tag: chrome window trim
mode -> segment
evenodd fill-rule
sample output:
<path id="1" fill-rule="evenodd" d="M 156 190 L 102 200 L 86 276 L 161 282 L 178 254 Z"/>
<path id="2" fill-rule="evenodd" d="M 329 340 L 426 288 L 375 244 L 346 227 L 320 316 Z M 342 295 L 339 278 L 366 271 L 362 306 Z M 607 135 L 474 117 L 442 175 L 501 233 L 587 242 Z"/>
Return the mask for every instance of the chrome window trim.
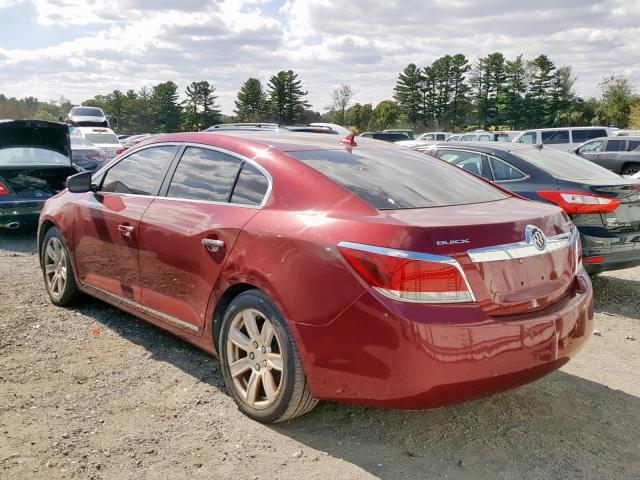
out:
<path id="1" fill-rule="evenodd" d="M 451 265 L 457 269 L 464 281 L 469 293 L 469 299 L 451 300 L 447 303 L 468 303 L 477 301 L 466 275 L 458 261 L 451 257 L 432 254 L 419 252 L 409 251 L 358 243 L 342 241 L 337 244 L 338 248 L 347 248 L 364 252 L 388 256 L 435 263 L 443 263 Z M 421 301 L 405 299 L 390 295 L 383 288 L 371 287 L 389 298 L 399 301 L 410 303 L 443 303 L 437 302 Z"/>
<path id="2" fill-rule="evenodd" d="M 493 183 L 500 184 L 507 183 L 511 183 L 524 181 L 530 178 L 530 175 L 524 172 L 509 162 L 500 158 L 495 155 L 491 154 L 485 154 L 488 158 L 489 167 L 491 171 L 493 179 Z M 515 170 L 521 173 L 523 177 L 518 179 L 500 180 L 495 180 L 496 176 L 495 177 L 495 172 L 491 163 L 491 158 L 495 158 L 498 161 L 504 163 Z M 514 152 L 512 155 L 516 155 Z"/>
<path id="3" fill-rule="evenodd" d="M 529 232 L 538 227 L 531 225 L 527 225 L 525 232 L 525 240 L 520 242 L 492 246 L 467 250 L 467 254 L 474 263 L 479 263 L 517 259 L 532 257 L 543 255 L 561 250 L 575 244 L 579 238 L 579 234 L 576 227 L 572 226 L 569 232 L 547 237 L 545 248 L 541 250 L 534 246 Z"/>
<path id="4" fill-rule="evenodd" d="M 93 290 L 112 299 L 116 302 L 135 308 L 149 314 L 157 317 L 174 325 L 182 327 L 190 330 L 196 332 L 200 330 L 197 326 L 166 314 L 157 310 L 151 308 L 129 299 L 90 284 L 82 282 L 82 287 L 88 290 Z"/>
<path id="5" fill-rule="evenodd" d="M 468 147 L 462 147 L 458 148 L 454 146 L 449 147 L 444 145 L 442 148 L 436 147 L 431 150 L 436 152 L 432 154 L 436 156 L 441 151 L 458 151 L 487 157 L 487 161 L 493 180 L 484 179 L 497 184 L 520 182 L 529 179 L 531 175 L 529 175 L 513 165 L 509 162 L 500 158 L 495 155 L 488 153 L 477 151 L 469 150 Z M 494 171 L 489 158 L 492 157 L 499 161 L 508 165 L 519 172 L 525 176 L 519 179 L 503 180 L 496 181 Z M 446 162 L 463 169 L 463 168 L 456 164 L 447 160 L 437 157 Z M 424 153 L 429 153 L 423 150 L 418 150 Z"/>

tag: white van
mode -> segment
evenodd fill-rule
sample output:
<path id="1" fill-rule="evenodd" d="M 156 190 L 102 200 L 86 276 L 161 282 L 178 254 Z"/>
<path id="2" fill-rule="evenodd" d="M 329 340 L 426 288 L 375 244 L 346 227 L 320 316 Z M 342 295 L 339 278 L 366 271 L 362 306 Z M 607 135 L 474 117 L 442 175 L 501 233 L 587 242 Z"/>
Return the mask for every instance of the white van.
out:
<path id="1" fill-rule="evenodd" d="M 543 145 L 549 148 L 564 151 L 573 151 L 584 142 L 597 138 L 610 136 L 611 132 L 609 128 L 605 127 L 567 127 L 563 128 L 553 128 L 526 130 L 512 140 L 512 142 L 536 145 Z"/>
<path id="2" fill-rule="evenodd" d="M 492 131 L 476 130 L 472 132 L 453 134 L 446 139 L 445 142 L 511 142 L 514 134 L 520 132 L 506 131 Z"/>
<path id="3" fill-rule="evenodd" d="M 124 151 L 124 148 L 118 139 L 116 135 L 111 129 L 103 127 L 75 127 L 70 130 L 70 135 L 76 135 L 81 137 L 104 151 L 109 161 Z"/>

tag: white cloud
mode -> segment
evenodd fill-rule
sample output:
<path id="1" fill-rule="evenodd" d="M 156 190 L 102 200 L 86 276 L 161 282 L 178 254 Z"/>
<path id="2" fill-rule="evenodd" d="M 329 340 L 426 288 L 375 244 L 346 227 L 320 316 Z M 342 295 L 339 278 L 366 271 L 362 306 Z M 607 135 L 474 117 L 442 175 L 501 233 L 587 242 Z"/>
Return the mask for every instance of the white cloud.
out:
<path id="1" fill-rule="evenodd" d="M 207 79 L 216 83 L 224 112 L 232 112 L 235 92 L 250 75 L 264 80 L 279 70 L 291 68 L 298 73 L 315 109 L 322 110 L 332 89 L 342 83 L 352 84 L 358 102 L 374 102 L 391 97 L 397 75 L 410 61 L 424 66 L 443 54 L 464 53 L 470 59 L 498 50 L 510 57 L 523 53 L 528 59 L 545 52 L 559 65 L 572 64 L 578 79 L 578 88 L 583 95 L 593 94 L 602 75 L 624 74 L 640 85 L 640 46 L 635 40 L 640 32 L 640 0 L 538 0 L 535 4 L 502 0 L 485 0 L 481 7 L 472 0 L 383 0 L 377 1 L 241 0 L 93 0 L 0 0 L 0 13 L 15 4 L 33 4 L 32 34 L 41 39 L 41 46 L 34 48 L 3 48 L 0 41 L 0 84 L 5 94 L 51 98 L 64 94 L 77 102 L 117 88 L 125 90 L 172 79 L 183 88 L 189 81 Z M 51 43 L 44 31 L 54 25 L 77 33 L 74 39 Z"/>

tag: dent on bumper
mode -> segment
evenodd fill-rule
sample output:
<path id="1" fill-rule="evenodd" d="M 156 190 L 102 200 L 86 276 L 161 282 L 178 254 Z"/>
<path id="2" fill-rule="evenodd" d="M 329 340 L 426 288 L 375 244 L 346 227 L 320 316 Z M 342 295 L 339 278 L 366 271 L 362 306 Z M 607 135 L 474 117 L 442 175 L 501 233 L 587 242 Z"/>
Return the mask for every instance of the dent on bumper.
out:
<path id="1" fill-rule="evenodd" d="M 582 270 L 570 295 L 541 311 L 510 317 L 488 317 L 477 305 L 429 306 L 395 302 L 368 291 L 330 324 L 323 326 L 295 324 L 302 346 L 301 350 L 311 390 L 316 398 L 383 407 L 414 409 L 431 408 L 460 402 L 488 395 L 535 380 L 565 364 L 580 348 L 591 334 L 593 327 L 593 297 L 591 284 L 586 272 Z"/>

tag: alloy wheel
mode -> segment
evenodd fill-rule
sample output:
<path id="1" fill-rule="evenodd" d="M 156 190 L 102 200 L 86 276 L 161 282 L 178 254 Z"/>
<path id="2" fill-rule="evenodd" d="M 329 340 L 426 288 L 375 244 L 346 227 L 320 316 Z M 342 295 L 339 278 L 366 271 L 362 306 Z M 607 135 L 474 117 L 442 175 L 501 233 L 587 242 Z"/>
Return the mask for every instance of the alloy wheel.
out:
<path id="1" fill-rule="evenodd" d="M 233 387 L 244 402 L 251 407 L 260 409 L 269 407 L 275 403 L 284 383 L 284 358 L 281 347 L 282 344 L 271 320 L 259 310 L 248 308 L 237 313 L 233 319 L 227 337 L 226 347 L 230 374 L 232 381 Z"/>
<path id="2" fill-rule="evenodd" d="M 50 293 L 57 298 L 61 298 L 64 293 L 67 280 L 67 268 L 66 257 L 64 253 L 64 249 L 59 239 L 55 237 L 51 237 L 47 243 L 45 250 L 44 263 L 46 281 Z"/>

